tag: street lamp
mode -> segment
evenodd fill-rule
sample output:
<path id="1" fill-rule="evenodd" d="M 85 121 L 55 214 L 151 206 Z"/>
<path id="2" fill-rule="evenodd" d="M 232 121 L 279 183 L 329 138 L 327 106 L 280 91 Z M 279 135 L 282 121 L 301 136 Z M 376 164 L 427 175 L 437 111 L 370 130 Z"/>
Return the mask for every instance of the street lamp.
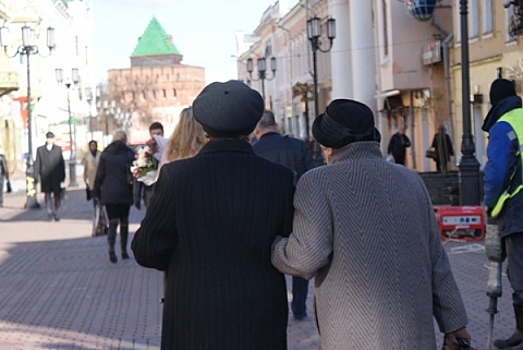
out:
<path id="1" fill-rule="evenodd" d="M 55 71 L 56 79 L 59 84 L 62 84 L 63 82 L 67 89 L 68 116 L 68 120 L 70 141 L 70 149 L 69 172 L 69 187 L 77 187 L 78 185 L 76 177 L 76 124 L 74 130 L 74 139 L 73 134 L 72 117 L 70 105 L 70 89 L 76 85 L 79 81 L 79 70 L 73 67 L 71 77 L 64 82 L 63 70 L 58 67 Z"/>
<path id="2" fill-rule="evenodd" d="M 275 73 L 277 69 L 277 62 L 275 57 L 271 57 L 270 61 L 271 65 L 272 76 L 270 79 L 267 75 L 266 58 L 262 57 L 257 59 L 257 63 L 258 79 L 252 78 L 253 66 L 253 59 L 248 57 L 247 62 L 247 70 L 251 79 L 254 81 L 261 81 L 262 87 L 262 95 L 265 104 L 265 85 L 264 80 L 273 80 L 275 77 Z"/>
<path id="3" fill-rule="evenodd" d="M 21 28 L 22 32 L 22 43 L 12 55 L 8 54 L 7 47 L 9 43 L 9 28 L 4 25 L 0 29 L 0 45 L 4 47 L 4 52 L 9 58 L 13 58 L 18 54 L 26 57 L 27 85 L 27 119 L 28 141 L 28 150 L 26 162 L 26 199 L 25 208 L 35 209 L 41 207 L 37 201 L 37 196 L 36 192 L 32 140 L 32 118 L 31 101 L 30 56 L 38 54 L 42 57 L 49 57 L 55 45 L 54 28 L 50 27 L 47 28 L 47 46 L 50 52 L 46 55 L 41 55 L 35 41 L 35 30 L 29 26 L 25 25 Z"/>
<path id="4" fill-rule="evenodd" d="M 316 118 L 319 114 L 318 92 L 317 71 L 317 51 L 327 53 L 332 49 L 333 41 L 336 35 L 335 19 L 331 18 L 327 19 L 327 37 L 329 41 L 329 46 L 325 49 L 321 48 L 322 43 L 320 39 L 321 35 L 321 19 L 317 15 L 307 20 L 307 35 L 309 42 L 310 40 L 313 56 L 313 74 L 314 94 L 315 116 Z M 314 160 L 319 164 L 321 159 L 321 151 L 317 142 L 315 144 L 313 155 Z M 306 121 L 309 122 L 307 115 Z M 307 124 L 307 131 L 309 127 Z"/>
<path id="5" fill-rule="evenodd" d="M 95 139 L 94 138 L 93 128 L 92 123 L 92 111 L 91 113 L 92 106 L 91 104 L 93 100 L 93 95 L 92 88 L 90 87 L 86 87 L 85 90 L 85 98 L 89 105 L 89 115 L 88 113 L 89 121 L 89 129 L 91 136 L 91 140 Z"/>
<path id="6" fill-rule="evenodd" d="M 109 126 L 109 115 L 114 116 L 115 114 L 121 112 L 116 107 L 116 102 L 113 100 L 108 100 L 106 94 L 102 100 L 101 91 L 98 86 L 96 90 L 97 102 L 97 108 L 99 111 L 102 110 L 104 115 L 105 121 L 105 128 L 104 147 L 108 146 Z"/>
<path id="7" fill-rule="evenodd" d="M 460 175 L 460 203 L 462 206 L 469 205 L 480 205 L 479 178 L 479 171 L 480 165 L 475 156 L 475 146 L 471 131 L 471 115 L 469 99 L 470 99 L 470 82 L 469 63 L 468 40 L 468 25 L 467 10 L 468 0 L 460 0 L 461 32 L 462 90 L 463 135 L 461 147 L 462 157 L 459 165 Z"/>

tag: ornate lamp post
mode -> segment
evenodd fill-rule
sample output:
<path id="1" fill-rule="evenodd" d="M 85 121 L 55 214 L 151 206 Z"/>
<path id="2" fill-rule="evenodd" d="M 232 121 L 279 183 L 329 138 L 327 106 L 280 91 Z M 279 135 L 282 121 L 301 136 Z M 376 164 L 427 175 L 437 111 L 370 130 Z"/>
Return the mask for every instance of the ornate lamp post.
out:
<path id="1" fill-rule="evenodd" d="M 49 57 L 55 45 L 55 41 L 54 28 L 48 26 L 47 33 L 47 45 L 49 52 L 47 55 L 41 55 L 35 41 L 35 30 L 29 26 L 25 25 L 21 28 L 22 32 L 22 45 L 19 46 L 14 54 L 10 55 L 7 49 L 9 42 L 9 28 L 4 25 L 0 29 L 0 43 L 4 48 L 4 52 L 10 59 L 18 55 L 25 56 L 26 60 L 27 84 L 27 119 L 28 141 L 28 150 L 26 162 L 26 199 L 25 208 L 39 208 L 40 206 L 37 201 L 35 181 L 32 138 L 33 130 L 32 125 L 31 94 L 31 75 L 30 56 L 38 54 L 42 57 Z"/>
<path id="2" fill-rule="evenodd" d="M 335 19 L 331 18 L 327 19 L 327 37 L 329 41 L 329 46 L 325 49 L 321 48 L 322 43 L 320 39 L 321 35 L 321 19 L 317 15 L 307 20 L 307 35 L 309 42 L 310 40 L 313 56 L 313 73 L 314 95 L 315 117 L 319 115 L 318 89 L 317 72 L 317 51 L 327 53 L 332 49 L 333 41 L 336 35 Z M 315 142 L 313 157 L 316 163 L 319 164 L 321 160 L 321 151 L 317 142 Z M 309 129 L 309 125 L 307 125 L 307 130 Z M 307 116 L 306 120 L 309 122 Z"/>
<path id="3" fill-rule="evenodd" d="M 77 147 L 76 142 L 76 124 L 73 131 L 71 108 L 70 107 L 70 89 L 76 85 L 79 81 L 79 71 L 77 68 L 73 68 L 71 78 L 64 82 L 63 73 L 62 69 L 59 68 L 55 70 L 56 78 L 57 82 L 60 84 L 64 83 L 67 89 L 68 116 L 68 120 L 70 141 L 70 149 L 69 172 L 69 187 L 77 187 L 78 185 L 76 177 L 76 151 Z"/>
<path id="4" fill-rule="evenodd" d="M 107 95 L 105 93 L 102 97 L 102 91 L 98 86 L 96 90 L 97 102 L 97 109 L 103 113 L 105 120 L 105 127 L 104 148 L 109 144 L 108 140 L 109 134 L 109 116 L 113 116 L 117 113 L 119 113 L 119 108 L 116 108 L 116 102 L 113 100 L 109 100 Z"/>
<path id="5" fill-rule="evenodd" d="M 253 81 L 261 81 L 262 87 L 262 96 L 265 102 L 265 85 L 264 80 L 273 80 L 275 77 L 275 73 L 277 69 L 277 62 L 275 57 L 271 57 L 270 61 L 271 65 L 272 76 L 270 79 L 267 75 L 266 58 L 262 57 L 257 59 L 257 63 L 258 79 L 252 78 L 253 66 L 253 59 L 248 57 L 247 62 L 247 70 L 250 76 Z"/>
<path id="6" fill-rule="evenodd" d="M 470 99 L 470 82 L 469 63 L 468 40 L 468 25 L 467 12 L 468 0 L 460 0 L 461 32 L 462 92 L 463 133 L 461 147 L 462 157 L 459 165 L 460 175 L 460 203 L 462 206 L 469 205 L 480 205 L 479 178 L 479 171 L 480 165 L 475 156 L 475 146 L 471 131 L 471 115 L 469 99 Z"/>
<path id="7" fill-rule="evenodd" d="M 89 129 L 91 137 L 91 141 L 92 139 L 93 141 L 94 137 L 92 122 L 92 111 L 91 113 L 92 106 L 91 104 L 93 100 L 93 92 L 91 87 L 86 87 L 85 90 L 85 98 L 89 105 L 89 115 L 88 113 L 89 120 Z"/>

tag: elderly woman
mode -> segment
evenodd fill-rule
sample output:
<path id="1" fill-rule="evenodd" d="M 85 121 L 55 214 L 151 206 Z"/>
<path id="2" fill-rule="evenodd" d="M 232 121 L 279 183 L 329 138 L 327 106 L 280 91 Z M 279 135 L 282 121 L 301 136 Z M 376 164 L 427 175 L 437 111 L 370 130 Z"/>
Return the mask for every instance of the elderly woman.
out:
<path id="1" fill-rule="evenodd" d="M 315 277 L 315 308 L 321 350 L 348 349 L 436 349 L 433 317 L 437 321 L 441 331 L 445 334 L 446 349 L 459 349 L 457 337 L 471 340 L 465 328 L 467 321 L 465 309 L 453 276 L 447 256 L 439 239 L 436 220 L 428 193 L 421 178 L 414 172 L 402 166 L 390 163 L 383 159 L 379 144 L 380 136 L 375 127 L 373 113 L 367 106 L 354 100 L 338 99 L 330 103 L 325 113 L 316 118 L 313 125 L 313 136 L 324 148 L 329 165 L 310 170 L 303 175 L 297 185 L 294 201 L 295 210 L 292 235 L 276 241 L 272 261 L 281 272 L 308 278 Z"/>
<path id="2" fill-rule="evenodd" d="M 142 266 L 167 271 L 167 288 L 163 318 L 161 348 L 165 350 L 178 349 L 214 350 L 218 349 L 281 350 L 286 349 L 287 302 L 284 276 L 270 264 L 271 243 L 277 235 L 287 236 L 291 232 L 292 212 L 293 178 L 290 170 L 257 156 L 247 141 L 262 115 L 264 107 L 260 94 L 239 81 L 230 81 L 226 83 L 212 83 L 203 90 L 193 103 L 194 118 L 203 126 L 209 140 L 194 157 L 171 162 L 163 166 L 149 207 L 131 245 L 137 262 Z"/>
<path id="3" fill-rule="evenodd" d="M 131 206 L 133 202 L 132 183 L 132 176 L 130 172 L 130 166 L 134 159 L 134 151 L 127 146 L 127 138 L 126 133 L 122 130 L 116 130 L 113 134 L 112 141 L 101 154 L 98 167 L 96 174 L 94 188 L 94 196 L 106 208 L 109 219 L 108 241 L 110 262 L 117 263 L 117 258 L 115 252 L 115 243 L 118 225 L 120 225 L 121 251 L 122 259 L 128 259 L 127 246 L 129 227 L 128 219 Z"/>

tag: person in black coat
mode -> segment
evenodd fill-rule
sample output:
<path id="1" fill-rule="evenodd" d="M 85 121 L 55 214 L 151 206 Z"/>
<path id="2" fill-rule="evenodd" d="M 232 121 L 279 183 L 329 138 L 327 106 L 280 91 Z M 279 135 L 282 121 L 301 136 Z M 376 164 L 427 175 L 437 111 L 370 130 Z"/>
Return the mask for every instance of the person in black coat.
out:
<path id="1" fill-rule="evenodd" d="M 436 157 L 435 161 L 436 163 L 437 171 L 445 173 L 448 171 L 448 165 L 450 161 L 450 157 L 454 155 L 453 145 L 450 137 L 445 131 L 445 127 L 442 123 L 438 127 L 438 132 L 434 136 L 431 146 L 436 153 Z"/>
<path id="2" fill-rule="evenodd" d="M 35 181 L 40 181 L 41 185 L 41 192 L 43 192 L 47 210 L 47 218 L 49 222 L 54 218 L 55 221 L 59 221 L 58 213 L 61 206 L 61 183 L 65 181 L 65 163 L 63 157 L 61 148 L 53 143 L 55 135 L 51 132 L 46 133 L 46 144 L 37 148 L 34 167 Z"/>
<path id="3" fill-rule="evenodd" d="M 278 133 L 278 125 L 275 120 L 274 114 L 270 111 L 265 111 L 261 119 L 255 128 L 254 135 L 258 141 L 253 144 L 253 148 L 256 154 L 266 159 L 289 168 L 293 173 L 295 185 L 300 177 L 307 171 L 314 168 L 315 164 L 310 151 L 306 143 L 298 139 L 282 135 Z M 307 317 L 306 304 L 309 280 L 300 277 L 292 276 L 292 292 L 293 296 L 291 304 L 291 309 L 295 319 L 299 320 Z"/>
<path id="4" fill-rule="evenodd" d="M 397 132 L 391 138 L 388 147 L 388 154 L 393 156 L 394 162 L 398 164 L 405 165 L 406 152 L 406 148 L 410 147 L 411 143 L 409 138 L 405 134 L 405 127 L 400 126 Z"/>
<path id="5" fill-rule="evenodd" d="M 162 350 L 183 349 L 214 350 L 218 349 L 281 350 L 287 348 L 286 331 L 288 314 L 285 279 L 270 263 L 271 245 L 277 234 L 288 236 L 292 229 L 293 208 L 292 203 L 294 190 L 292 173 L 289 169 L 257 156 L 248 142 L 248 135 L 252 133 L 265 108 L 260 94 L 238 80 L 224 83 L 211 83 L 194 100 L 193 109 L 194 117 L 203 127 L 209 139 L 196 156 L 168 163 L 162 167 L 150 205 L 132 243 L 132 249 L 137 262 L 142 266 L 167 271 L 167 289 L 164 307 L 161 346 Z"/>
<path id="6" fill-rule="evenodd" d="M 109 254 L 110 262 L 115 263 L 118 261 L 115 253 L 115 244 L 118 224 L 120 224 L 120 233 L 121 253 L 122 259 L 128 259 L 127 247 L 129 227 L 129 217 L 130 207 L 133 203 L 133 190 L 132 186 L 133 182 L 130 170 L 131 165 L 134 159 L 134 151 L 126 145 L 127 139 L 126 133 L 122 130 L 116 130 L 113 134 L 112 143 L 108 145 L 101 155 L 95 179 L 93 194 L 94 198 L 106 207 L 109 220 L 108 240 Z"/>

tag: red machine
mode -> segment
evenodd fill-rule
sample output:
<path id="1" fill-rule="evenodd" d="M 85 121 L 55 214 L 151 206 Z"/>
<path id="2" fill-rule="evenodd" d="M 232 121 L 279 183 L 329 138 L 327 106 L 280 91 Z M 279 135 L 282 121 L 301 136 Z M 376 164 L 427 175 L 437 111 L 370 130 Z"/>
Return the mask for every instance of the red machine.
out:
<path id="1" fill-rule="evenodd" d="M 451 240 L 478 241 L 483 239 L 485 234 L 485 213 L 483 207 L 479 206 L 434 206 L 434 208 L 438 223 L 440 238 L 442 241 Z"/>

